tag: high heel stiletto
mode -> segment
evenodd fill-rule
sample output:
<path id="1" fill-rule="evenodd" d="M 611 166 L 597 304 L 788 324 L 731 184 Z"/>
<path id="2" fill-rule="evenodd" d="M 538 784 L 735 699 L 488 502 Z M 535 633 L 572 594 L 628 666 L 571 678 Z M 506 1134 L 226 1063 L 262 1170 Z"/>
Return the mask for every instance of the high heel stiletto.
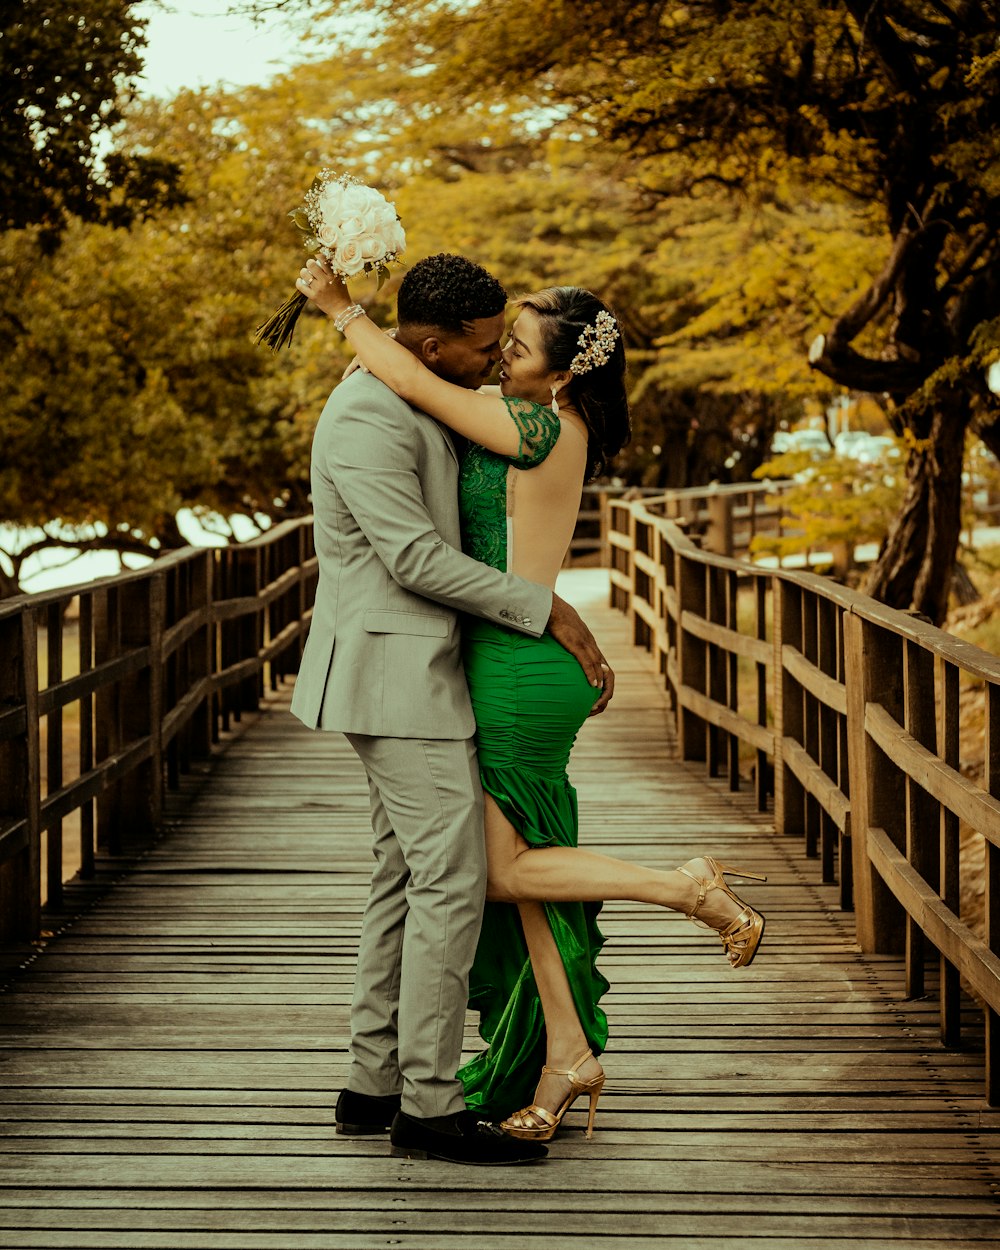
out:
<path id="1" fill-rule="evenodd" d="M 574 1064 L 572 1068 L 565 1070 L 544 1066 L 541 1073 L 568 1077 L 572 1086 L 555 1113 L 534 1103 L 514 1113 L 499 1125 L 503 1131 L 514 1137 L 526 1140 L 547 1141 L 551 1139 L 572 1105 L 581 1094 L 588 1093 L 590 1101 L 586 1135 L 587 1140 L 592 1139 L 597 1103 L 605 1082 L 604 1071 L 586 1081 L 580 1079 L 577 1069 L 593 1056 L 589 1048 Z M 531 1123 L 528 1117 L 534 1117 L 536 1123 Z"/>
<path id="2" fill-rule="evenodd" d="M 686 917 L 694 923 L 717 932 L 731 964 L 734 968 L 749 967 L 755 957 L 764 933 L 765 918 L 730 889 L 725 880 L 726 875 L 753 881 L 766 881 L 766 876 L 732 869 L 708 856 L 700 857 L 707 864 L 713 875 L 711 879 L 698 876 L 683 866 L 678 871 L 693 880 L 700 887 L 696 903 Z M 741 909 L 735 919 L 721 929 L 698 918 L 698 913 L 711 889 L 719 889 Z"/>

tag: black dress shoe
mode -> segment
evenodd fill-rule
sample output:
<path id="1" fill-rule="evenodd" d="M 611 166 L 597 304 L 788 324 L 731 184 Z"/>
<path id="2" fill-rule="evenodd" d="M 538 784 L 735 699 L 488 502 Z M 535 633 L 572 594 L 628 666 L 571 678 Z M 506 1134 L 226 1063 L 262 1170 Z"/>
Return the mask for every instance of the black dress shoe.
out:
<path id="1" fill-rule="evenodd" d="M 547 1157 L 547 1148 L 539 1143 L 517 1140 L 504 1133 L 495 1125 L 472 1111 L 464 1110 L 449 1116 L 426 1118 L 413 1117 L 401 1111 L 394 1118 L 390 1132 L 391 1156 L 418 1159 L 433 1158 L 451 1162 L 485 1166 L 537 1162 Z"/>
<path id="2" fill-rule="evenodd" d="M 400 1110 L 400 1095 L 371 1096 L 355 1092 L 345 1088 L 340 1092 L 335 1109 L 336 1133 L 349 1136 L 371 1135 L 388 1132 L 394 1116 Z"/>

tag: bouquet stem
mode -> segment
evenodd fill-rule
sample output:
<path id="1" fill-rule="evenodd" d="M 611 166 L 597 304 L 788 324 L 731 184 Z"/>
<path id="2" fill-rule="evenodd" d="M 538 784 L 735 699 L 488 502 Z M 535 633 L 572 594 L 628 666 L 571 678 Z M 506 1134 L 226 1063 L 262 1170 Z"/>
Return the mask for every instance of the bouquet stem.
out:
<path id="1" fill-rule="evenodd" d="M 298 318 L 308 301 L 306 295 L 296 291 L 282 303 L 278 310 L 256 329 L 253 339 L 254 345 L 266 345 L 275 353 L 290 344 Z"/>

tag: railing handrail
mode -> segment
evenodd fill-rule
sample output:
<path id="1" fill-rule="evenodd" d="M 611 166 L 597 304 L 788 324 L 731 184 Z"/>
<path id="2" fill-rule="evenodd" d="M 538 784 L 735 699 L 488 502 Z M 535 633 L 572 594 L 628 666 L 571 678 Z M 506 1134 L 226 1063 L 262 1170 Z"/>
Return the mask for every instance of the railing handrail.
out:
<path id="1" fill-rule="evenodd" d="M 653 502 L 663 499 L 685 500 L 699 498 L 708 499 L 733 495 L 772 494 L 792 487 L 796 484 L 788 479 L 761 480 L 730 483 L 722 483 L 714 482 L 701 486 L 678 488 L 664 488 L 657 491 L 653 498 Z"/>
<path id="2" fill-rule="evenodd" d="M 672 546 L 695 562 L 737 572 L 742 576 L 775 578 L 810 587 L 814 592 L 840 605 L 859 616 L 960 665 L 965 672 L 982 679 L 1000 681 L 1000 657 L 950 633 L 911 613 L 895 609 L 858 591 L 810 571 L 773 568 L 756 564 L 734 556 L 724 556 L 704 549 L 669 519 L 649 511 L 650 500 L 622 502 L 639 517 L 650 524 L 670 527 Z"/>

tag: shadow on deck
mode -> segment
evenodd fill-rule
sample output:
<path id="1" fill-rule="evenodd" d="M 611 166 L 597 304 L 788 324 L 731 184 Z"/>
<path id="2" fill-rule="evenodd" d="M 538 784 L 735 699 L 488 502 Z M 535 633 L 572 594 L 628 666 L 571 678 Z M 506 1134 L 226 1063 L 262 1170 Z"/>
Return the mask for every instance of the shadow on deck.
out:
<path id="1" fill-rule="evenodd" d="M 611 1036 L 595 1140 L 587 1144 L 574 1112 L 544 1166 L 500 1171 L 389 1159 L 385 1141 L 346 1140 L 333 1134 L 333 1103 L 346 1069 L 347 1014 L 359 921 L 369 872 L 366 786 L 354 755 L 338 736 L 309 733 L 287 714 L 287 693 L 272 700 L 215 763 L 208 784 L 190 785 L 172 829 L 123 880 L 18 976 L 3 1002 L 0 1058 L 5 1119 L 0 1147 L 0 1241 L 7 1250 L 44 1247 L 180 1250 L 542 1249 L 585 1245 L 718 1247 L 730 1239 L 764 1248 L 985 1246 L 1000 1239 L 996 1131 L 1000 1117 L 983 1103 L 981 1053 L 941 1049 L 934 1000 L 904 1001 L 900 961 L 858 953 L 851 921 L 797 844 L 778 839 L 750 804 L 674 758 L 665 699 L 594 574 L 573 574 L 561 585 L 591 621 L 619 673 L 614 710 L 584 728 L 570 770 L 581 797 L 582 844 L 666 868 L 703 851 L 768 873 L 768 884 L 747 890 L 769 919 L 763 952 L 749 971 L 731 972 L 714 937 L 673 914 L 624 903 L 608 903 L 602 916 Z"/>

